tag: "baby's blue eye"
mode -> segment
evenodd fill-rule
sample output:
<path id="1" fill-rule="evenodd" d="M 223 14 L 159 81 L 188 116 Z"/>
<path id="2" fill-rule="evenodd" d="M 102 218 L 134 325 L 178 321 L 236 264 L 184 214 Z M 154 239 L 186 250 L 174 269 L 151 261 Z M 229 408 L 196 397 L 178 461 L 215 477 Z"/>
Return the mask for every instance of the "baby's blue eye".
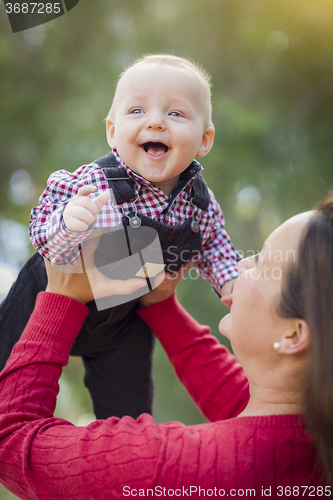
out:
<path id="1" fill-rule="evenodd" d="M 182 116 L 179 112 L 173 111 L 175 112 L 171 112 L 170 115 L 171 116 L 179 117 Z"/>
<path id="2" fill-rule="evenodd" d="M 139 114 L 143 112 L 141 109 L 137 108 L 134 109 L 130 111 L 132 112 L 130 113 L 135 114 Z"/>

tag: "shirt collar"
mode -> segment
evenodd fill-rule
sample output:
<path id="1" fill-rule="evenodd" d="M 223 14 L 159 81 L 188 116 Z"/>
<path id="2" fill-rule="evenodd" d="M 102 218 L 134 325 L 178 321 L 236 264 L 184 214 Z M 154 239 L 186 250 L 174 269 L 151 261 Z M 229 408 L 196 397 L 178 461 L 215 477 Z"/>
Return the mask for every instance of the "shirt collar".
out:
<path id="1" fill-rule="evenodd" d="M 171 194 L 171 200 L 175 199 L 181 191 L 185 190 L 189 192 L 192 187 L 193 183 L 195 179 L 200 173 L 203 168 L 201 164 L 194 159 L 191 164 L 182 172 L 180 176 L 178 185 L 176 186 Z M 117 161 L 118 165 L 125 168 L 128 175 L 136 181 L 139 185 L 143 185 L 151 188 L 161 190 L 151 182 L 135 172 L 126 165 L 118 154 L 116 149 L 113 149 L 113 153 Z"/>

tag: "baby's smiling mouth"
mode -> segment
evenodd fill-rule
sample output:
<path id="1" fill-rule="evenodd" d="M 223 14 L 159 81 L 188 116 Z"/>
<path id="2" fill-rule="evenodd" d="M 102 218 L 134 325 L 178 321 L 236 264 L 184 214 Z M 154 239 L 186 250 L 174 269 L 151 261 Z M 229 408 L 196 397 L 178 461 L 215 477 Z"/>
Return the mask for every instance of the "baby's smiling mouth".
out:
<path id="1" fill-rule="evenodd" d="M 141 148 L 147 153 L 151 156 L 158 157 L 162 156 L 169 151 L 170 148 L 165 144 L 161 142 L 150 142 L 150 141 L 140 145 Z"/>

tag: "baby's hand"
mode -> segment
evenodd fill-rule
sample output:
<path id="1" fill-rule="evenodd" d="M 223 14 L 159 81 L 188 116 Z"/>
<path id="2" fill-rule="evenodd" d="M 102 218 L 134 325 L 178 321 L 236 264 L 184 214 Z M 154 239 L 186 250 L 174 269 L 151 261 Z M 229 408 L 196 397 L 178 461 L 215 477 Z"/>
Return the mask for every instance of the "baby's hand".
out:
<path id="1" fill-rule="evenodd" d="M 90 199 L 90 194 L 96 192 L 97 186 L 87 185 L 80 188 L 77 194 L 67 204 L 63 213 L 63 219 L 66 226 L 70 231 L 75 231 L 82 232 L 87 230 L 90 225 L 94 223 L 99 212 L 109 199 L 111 195 L 109 191 L 105 191 L 94 199 Z"/>
<path id="2" fill-rule="evenodd" d="M 224 304 L 230 309 L 232 302 L 232 298 L 233 290 L 236 278 L 234 278 L 224 284 L 221 290 L 221 297 L 220 301 Z"/>

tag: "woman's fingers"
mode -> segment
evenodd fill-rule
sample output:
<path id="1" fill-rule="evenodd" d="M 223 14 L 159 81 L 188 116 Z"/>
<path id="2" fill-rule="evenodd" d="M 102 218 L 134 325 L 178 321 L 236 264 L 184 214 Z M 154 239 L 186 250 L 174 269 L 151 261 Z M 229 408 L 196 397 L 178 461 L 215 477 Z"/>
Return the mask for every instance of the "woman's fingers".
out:
<path id="1" fill-rule="evenodd" d="M 133 293 L 141 288 L 147 288 L 147 284 L 145 279 L 136 278 L 124 280 L 112 280 L 104 275 L 92 264 L 91 268 L 82 273 L 59 272 L 49 261 L 45 259 L 45 263 L 48 279 L 48 284 L 46 288 L 47 292 L 55 293 L 67 296 L 83 303 L 86 303 L 96 299 L 114 295 L 128 295 Z"/>
<path id="2" fill-rule="evenodd" d="M 115 280 L 111 279 L 104 275 L 98 270 L 93 263 L 92 268 L 87 270 L 87 273 L 91 288 L 94 295 L 94 299 L 96 299 L 113 295 L 129 295 L 142 288 L 147 288 L 147 283 L 145 279 L 135 278 L 124 280 Z"/>

